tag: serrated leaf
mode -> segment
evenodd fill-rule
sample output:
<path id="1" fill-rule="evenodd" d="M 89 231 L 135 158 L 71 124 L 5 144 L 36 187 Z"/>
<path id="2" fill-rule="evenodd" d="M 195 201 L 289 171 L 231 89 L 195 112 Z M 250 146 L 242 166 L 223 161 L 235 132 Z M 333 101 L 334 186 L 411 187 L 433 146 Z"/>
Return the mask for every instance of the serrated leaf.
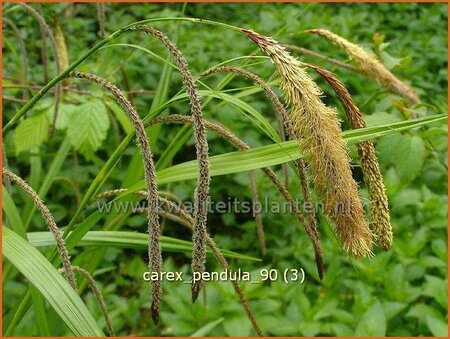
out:
<path id="1" fill-rule="evenodd" d="M 401 64 L 402 60 L 402 58 L 397 58 L 392 56 L 388 53 L 384 51 L 380 54 L 382 55 L 383 63 L 386 67 L 387 68 L 390 70 L 397 66 L 397 65 Z"/>
<path id="2" fill-rule="evenodd" d="M 110 124 L 105 105 L 101 100 L 95 99 L 77 106 L 77 113 L 72 114 L 68 122 L 67 130 L 67 134 L 73 147 L 84 154 L 90 154 L 96 151 L 101 145 L 106 136 Z"/>
<path id="3" fill-rule="evenodd" d="M 231 317 L 225 320 L 223 324 L 224 329 L 226 334 L 231 337 L 236 336 L 249 336 L 251 329 L 251 323 L 250 323 L 245 315 L 241 316 L 235 317 Z"/>
<path id="4" fill-rule="evenodd" d="M 39 146 L 47 139 L 48 135 L 49 121 L 46 114 L 43 112 L 25 119 L 21 121 L 15 131 L 14 136 L 14 140 L 16 151 L 16 155 L 23 151 L 27 151 Z"/>
<path id="5" fill-rule="evenodd" d="M 394 164 L 398 175 L 399 175 L 401 182 L 406 184 L 414 180 L 420 172 L 422 168 L 425 158 L 425 146 L 421 138 L 417 136 L 403 135 L 399 140 L 399 144 L 392 146 L 397 148 L 397 157 Z"/>
<path id="6" fill-rule="evenodd" d="M 377 301 L 376 303 L 372 305 L 370 309 L 364 314 L 357 326 L 355 333 L 356 336 L 378 336 L 382 337 L 386 335 L 386 318 L 384 310 L 380 302 Z"/>
<path id="7" fill-rule="evenodd" d="M 446 290 L 447 282 L 440 278 L 435 276 L 427 275 L 426 278 L 426 282 L 425 286 L 423 290 L 423 295 L 425 295 L 434 298 L 443 308 L 447 308 L 447 288 Z"/>
<path id="8" fill-rule="evenodd" d="M 59 112 L 58 117 L 56 123 L 56 129 L 60 130 L 64 130 L 68 125 L 70 120 L 74 114 L 77 114 L 79 106 L 72 104 L 60 104 Z M 49 117 L 53 117 L 53 110 L 47 110 Z"/>
<path id="9" fill-rule="evenodd" d="M 448 337 L 448 330 L 447 323 L 445 323 L 442 319 L 429 315 L 427 315 L 426 320 L 427 325 L 433 335 L 433 336 L 440 337 Z"/>

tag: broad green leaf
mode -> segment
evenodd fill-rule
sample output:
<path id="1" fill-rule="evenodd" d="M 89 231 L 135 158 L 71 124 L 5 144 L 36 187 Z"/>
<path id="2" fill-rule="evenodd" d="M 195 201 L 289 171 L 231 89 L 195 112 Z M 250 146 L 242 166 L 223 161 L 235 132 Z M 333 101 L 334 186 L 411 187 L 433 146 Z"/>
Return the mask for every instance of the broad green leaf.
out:
<path id="1" fill-rule="evenodd" d="M 124 248 L 131 248 L 145 250 L 148 248 L 148 235 L 142 233 L 123 231 L 89 231 L 84 236 L 77 244 L 77 246 L 92 246 L 96 247 L 100 246 L 104 246 Z M 162 249 L 171 252 L 183 252 L 192 253 L 192 244 L 191 242 L 164 236 L 162 236 L 161 241 Z M 36 247 L 51 246 L 55 246 L 55 241 L 53 235 L 49 232 L 32 232 L 27 234 L 29 242 Z M 261 259 L 244 255 L 226 250 L 221 250 L 221 253 L 226 257 L 249 260 L 256 261 L 261 261 Z M 208 249 L 208 253 L 212 253 L 210 249 Z"/>
<path id="2" fill-rule="evenodd" d="M 448 328 L 447 324 L 443 319 L 435 317 L 431 315 L 427 315 L 426 318 L 426 322 L 428 327 L 433 335 L 433 336 L 440 337 L 448 337 Z"/>
<path id="3" fill-rule="evenodd" d="M 102 101 L 97 99 L 93 99 L 78 106 L 76 114 L 72 114 L 68 122 L 67 130 L 67 134 L 72 145 L 83 154 L 90 154 L 94 152 L 99 148 L 106 137 L 110 122 L 106 112 L 106 108 Z"/>
<path id="4" fill-rule="evenodd" d="M 403 183 L 408 183 L 414 180 L 420 172 L 422 168 L 426 155 L 425 151 L 425 147 L 423 141 L 420 137 L 416 136 L 407 135 L 403 135 L 400 139 L 398 145 L 393 145 L 393 147 L 396 147 L 396 152 L 397 156 L 394 163 L 398 174 L 400 178 Z"/>
<path id="5" fill-rule="evenodd" d="M 60 105 L 58 117 L 55 125 L 57 129 L 62 130 L 66 129 L 66 128 L 71 120 L 73 115 L 78 113 L 79 107 L 79 106 L 72 104 L 62 103 Z M 48 110 L 48 114 L 51 118 L 53 114 L 53 110 Z"/>
<path id="6" fill-rule="evenodd" d="M 230 337 L 241 336 L 249 336 L 251 329 L 251 324 L 248 319 L 245 315 L 240 316 L 228 317 L 224 321 L 223 325 L 226 335 Z"/>
<path id="7" fill-rule="evenodd" d="M 81 299 L 59 272 L 48 261 L 41 253 L 13 231 L 3 226 L 2 229 L 2 253 L 6 259 L 10 261 L 42 294 L 47 301 L 54 309 L 73 333 L 75 336 L 105 336 L 99 327 Z"/>
<path id="8" fill-rule="evenodd" d="M 355 332 L 355 336 L 377 336 L 382 337 L 386 335 L 386 318 L 384 310 L 380 302 L 377 302 L 370 307 L 362 317 L 357 326 Z"/>
<path id="9" fill-rule="evenodd" d="M 369 128 L 370 127 L 371 127 L 384 124 L 398 122 L 400 119 L 394 115 L 386 112 L 375 112 L 375 113 L 368 115 L 364 116 L 364 120 Z"/>
<path id="10" fill-rule="evenodd" d="M 23 151 L 27 151 L 39 146 L 47 139 L 48 135 L 49 125 L 49 121 L 46 112 L 42 112 L 27 118 L 20 122 L 16 129 L 14 133 L 14 141 L 17 155 Z"/>
<path id="11" fill-rule="evenodd" d="M 426 282 L 425 286 L 423 290 L 423 295 L 425 295 L 434 298 L 443 308 L 447 308 L 447 301 L 448 303 L 447 294 L 447 283 L 445 280 L 435 276 L 427 275 L 426 278 Z"/>
<path id="12" fill-rule="evenodd" d="M 224 318 L 220 318 L 216 320 L 208 323 L 199 329 L 190 336 L 192 337 L 203 337 L 205 336 L 212 330 L 220 324 L 226 319 Z"/>

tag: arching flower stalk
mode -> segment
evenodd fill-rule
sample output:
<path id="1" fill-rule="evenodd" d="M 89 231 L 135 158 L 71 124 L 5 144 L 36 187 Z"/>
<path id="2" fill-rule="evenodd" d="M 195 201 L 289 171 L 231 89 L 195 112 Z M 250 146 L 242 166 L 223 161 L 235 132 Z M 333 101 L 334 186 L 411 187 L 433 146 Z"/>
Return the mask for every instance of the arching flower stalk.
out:
<path id="1" fill-rule="evenodd" d="M 97 300 L 100 310 L 102 313 L 105 320 L 107 329 L 110 337 L 114 337 L 115 333 L 113 329 L 112 322 L 108 312 L 104 298 L 98 285 L 95 280 L 89 272 L 80 267 L 76 266 L 71 266 L 74 272 L 78 272 L 86 278 L 89 286 L 94 294 Z M 64 268 L 59 271 L 65 272 Z"/>
<path id="2" fill-rule="evenodd" d="M 362 205 L 358 192 L 358 187 L 352 176 L 346 145 L 342 137 L 339 121 L 335 110 L 326 106 L 319 97 L 323 93 L 301 66 L 298 60 L 294 58 L 280 45 L 275 40 L 260 35 L 250 30 L 241 30 L 269 56 L 272 62 L 276 67 L 281 78 L 281 83 L 284 94 L 290 109 L 290 120 L 293 128 L 299 140 L 299 146 L 310 168 L 317 191 L 324 200 L 325 212 L 336 226 L 336 232 L 345 250 L 350 254 L 356 257 L 371 256 L 371 233 L 365 219 Z"/>
<path id="3" fill-rule="evenodd" d="M 188 68 L 187 62 L 174 43 L 164 34 L 155 28 L 144 25 L 136 25 L 126 29 L 140 31 L 155 37 L 161 41 L 174 58 L 177 65 L 183 78 L 183 82 L 186 88 L 189 97 L 194 124 L 193 123 L 196 151 L 196 155 L 199 165 L 197 184 L 195 191 L 194 208 L 194 225 L 193 240 L 192 271 L 201 274 L 205 271 L 206 251 L 206 241 L 207 203 L 208 199 L 210 182 L 208 146 L 206 131 L 203 121 L 203 115 L 201 107 L 201 99 L 194 79 Z M 197 281 L 191 285 L 192 297 L 194 303 L 199 294 L 203 282 Z"/>
<path id="4" fill-rule="evenodd" d="M 176 204 L 169 200 L 160 196 L 159 199 L 161 207 L 168 206 L 168 210 L 177 213 L 180 217 L 167 213 L 162 209 L 158 210 L 160 214 L 172 219 L 174 221 L 179 223 L 193 231 L 195 222 L 194 218 L 178 204 Z M 241 303 L 253 327 L 259 336 L 264 336 L 255 319 L 251 311 L 246 297 L 240 286 L 238 281 L 232 280 L 231 282 L 235 291 L 238 295 Z M 220 265 L 225 269 L 231 272 L 231 268 L 226 259 L 213 239 L 213 238 L 206 234 L 206 241 Z M 117 189 L 103 192 L 94 197 L 94 201 L 104 198 L 112 197 L 123 193 L 127 191 L 127 189 Z M 147 196 L 147 192 L 141 190 L 139 191 L 133 192 L 133 194 L 145 197 Z M 190 118 L 192 123 L 192 117 L 186 116 L 182 117 Z"/>
<path id="5" fill-rule="evenodd" d="M 158 192 L 156 178 L 156 171 L 148 139 L 142 122 L 136 110 L 117 87 L 103 78 L 93 74 L 77 72 L 71 72 L 68 76 L 84 79 L 96 83 L 112 94 L 127 114 L 133 123 L 142 153 L 144 162 L 144 175 L 148 193 L 147 199 L 148 201 L 148 222 L 149 244 L 148 254 L 149 258 L 149 268 L 151 272 L 162 272 L 162 258 L 160 240 L 160 228 L 158 214 L 159 205 L 158 202 Z M 155 323 L 159 321 L 159 309 L 162 296 L 162 285 L 160 281 L 152 281 L 151 302 L 151 310 L 152 318 Z"/>
<path id="6" fill-rule="evenodd" d="M 375 237 L 376 244 L 381 248 L 386 250 L 391 247 L 393 239 L 393 235 L 389 212 L 388 201 L 374 145 L 372 141 L 366 140 L 357 144 L 357 148 L 361 163 L 364 179 L 369 190 L 371 209 L 371 227 Z M 312 68 L 326 80 L 331 85 L 338 96 L 342 104 L 353 129 L 364 128 L 366 125 L 362 114 L 344 84 L 332 73 L 324 69 L 314 65 L 306 64 Z"/>
<path id="7" fill-rule="evenodd" d="M 322 279 L 324 270 L 323 263 L 323 255 L 320 242 L 320 237 L 317 231 L 316 227 L 312 227 L 305 219 L 293 198 L 286 187 L 271 168 L 262 168 L 266 175 L 271 180 L 283 197 L 290 205 L 294 214 L 300 223 L 304 228 L 313 245 L 318 274 L 320 279 Z M 216 122 L 205 120 L 205 127 L 213 131 L 228 141 L 240 150 L 246 150 L 251 149 L 249 145 L 239 138 L 224 126 Z M 173 114 L 153 119 L 148 124 L 167 123 L 193 123 L 193 117 Z"/>
<path id="8" fill-rule="evenodd" d="M 283 105 L 275 93 L 270 87 L 264 80 L 254 73 L 246 69 L 240 67 L 228 66 L 221 66 L 217 67 L 213 67 L 201 75 L 203 76 L 208 76 L 208 75 L 221 72 L 226 73 L 233 73 L 246 78 L 250 80 L 261 88 L 266 96 L 271 102 L 275 109 L 275 116 L 277 121 L 278 133 L 279 136 L 282 141 L 286 140 L 285 126 L 288 119 L 287 113 Z M 289 168 L 287 163 L 283 163 L 282 166 L 285 178 L 285 185 L 288 185 L 288 178 Z"/>
<path id="9" fill-rule="evenodd" d="M 75 291 L 77 291 L 77 285 L 74 273 L 71 267 L 70 256 L 59 228 L 58 227 L 53 216 L 43 201 L 30 185 L 29 185 L 21 178 L 3 166 L 2 171 L 2 176 L 9 179 L 20 187 L 31 199 L 42 215 L 55 239 L 58 252 L 60 256 L 63 267 L 66 273 L 67 280 Z"/>
<path id="10" fill-rule="evenodd" d="M 325 29 L 312 29 L 308 32 L 322 36 L 326 38 L 344 50 L 355 62 L 360 72 L 372 79 L 391 89 L 395 93 L 408 99 L 413 103 L 419 103 L 419 99 L 413 89 L 399 79 L 385 67 L 377 57 L 371 52 L 358 45 L 351 42 L 336 34 Z"/>

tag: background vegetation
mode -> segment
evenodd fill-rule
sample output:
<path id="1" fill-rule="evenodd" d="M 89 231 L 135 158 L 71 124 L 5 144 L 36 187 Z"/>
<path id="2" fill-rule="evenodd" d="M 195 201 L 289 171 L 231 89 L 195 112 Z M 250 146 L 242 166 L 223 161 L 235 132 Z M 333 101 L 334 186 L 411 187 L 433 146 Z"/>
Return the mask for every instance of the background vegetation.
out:
<path id="1" fill-rule="evenodd" d="M 376 146 L 389 197 L 395 238 L 393 248 L 386 252 L 378 251 L 372 260 L 351 260 L 340 248 L 325 217 L 319 216 L 326 266 L 325 279 L 318 281 L 310 243 L 292 215 L 263 214 L 267 243 L 267 256 L 261 257 L 253 219 L 250 214 L 209 214 L 208 229 L 220 248 L 259 258 L 260 262 L 230 258 L 233 267 L 255 272 L 263 268 L 304 268 L 307 275 L 304 285 L 281 283 L 241 284 L 256 318 L 264 333 L 270 335 L 305 335 L 447 336 L 447 127 L 440 124 L 378 138 Z M 348 88 L 371 126 L 447 112 L 447 4 L 228 4 L 106 4 L 106 31 L 110 33 L 129 23 L 146 18 L 172 16 L 192 16 L 224 22 L 276 37 L 280 42 L 298 45 L 344 61 L 347 57 L 325 39 L 302 33 L 305 29 L 323 27 L 373 50 L 396 75 L 412 84 L 425 104 L 407 108 L 404 100 L 383 90 L 376 84 L 360 75 L 308 56 L 298 55 L 301 60 L 318 63 L 335 72 Z M 64 95 L 57 132 L 51 141 L 47 139 L 54 97 L 49 94 L 11 131 L 2 136 L 11 169 L 25 178 L 43 197 L 61 227 L 68 224 L 92 181 L 122 140 L 129 124 L 109 95 L 72 79 L 71 87 Z M 246 336 L 255 334 L 230 283 L 207 283 L 205 296 L 193 305 L 190 300 L 189 285 L 166 283 L 160 324 L 154 327 L 149 314 L 148 287 L 140 277 L 147 268 L 146 250 L 97 247 L 78 247 L 71 252 L 75 264 L 91 272 L 104 294 L 116 333 L 120 335 L 233 335 Z M 129 34 L 121 37 L 111 47 L 103 48 L 78 69 L 102 75 L 124 89 L 142 116 L 181 90 L 181 76 L 144 50 L 149 49 L 163 60 L 168 57 L 162 46 L 146 36 Z M 238 33 L 201 25 L 168 22 L 155 25 L 177 41 L 195 76 L 221 61 L 256 52 L 255 45 Z M 65 36 L 70 62 L 101 40 L 94 4 L 42 4 L 41 9 L 52 28 L 57 17 Z M 23 80 L 23 66 L 17 38 L 8 25 L 3 26 L 3 123 L 8 122 L 26 99 L 23 89 L 10 87 Z M 16 24 L 26 44 L 28 77 L 32 95 L 45 84 L 40 52 L 42 43 L 37 22 L 23 10 L 6 3 L 3 16 Z M 181 139 L 180 128 L 168 125 L 151 131 L 151 142 L 160 168 L 194 159 L 194 141 L 189 132 Z M 214 99 L 205 110 L 206 116 L 222 122 L 253 147 L 271 143 L 235 106 Z M 31 307 L 14 327 L 13 335 L 66 335 L 71 333 L 47 304 L 46 311 L 38 318 L 38 307 Z M 27 281 L 4 260 L 3 301 L 3 330 L 7 330 L 28 287 Z M 141 160 L 136 145 L 131 145 L 101 190 L 131 186 L 143 178 Z M 216 201 L 234 197 L 242 201 L 252 200 L 246 172 L 212 178 L 211 198 Z M 113 214 L 101 216 L 92 230 L 119 230 L 146 231 L 146 214 Z M 236 77 L 225 88 L 241 88 L 235 94 L 264 115 L 276 127 L 271 105 L 261 93 L 250 95 L 241 94 L 252 84 Z M 47 231 L 40 215 L 32 212 L 31 202 L 14 186 L 12 197 L 29 232 Z M 189 272 L 189 252 L 164 252 L 165 270 Z M 162 186 L 183 200 L 192 200 L 195 181 L 188 180 Z M 281 201 L 279 194 L 260 171 L 254 171 L 260 193 L 273 201 Z M 191 232 L 166 219 L 163 234 L 174 238 L 190 240 Z M 104 321 L 91 291 L 83 288 L 82 296 L 88 308 L 103 329 Z M 234 149 L 211 132 L 209 136 L 211 156 L 228 152 Z M 268 61 L 249 67 L 267 80 L 275 70 Z M 342 110 L 335 96 L 324 82 L 316 78 L 325 93 L 324 101 Z M 185 102 L 178 102 L 167 109 L 168 113 L 186 114 L 189 108 Z M 179 141 L 181 147 L 165 165 L 161 156 Z M 224 76 L 218 75 L 205 80 L 213 89 Z M 298 192 L 298 183 L 291 172 L 290 192 Z M 220 270 L 215 261 L 209 256 L 207 264 L 208 270 Z M 49 74 L 51 79 L 56 73 L 50 50 Z M 355 162 L 354 176 L 361 183 L 361 171 Z M 83 211 L 80 222 L 94 210 Z M 356 149 L 351 146 L 351 157 L 356 160 Z M 342 115 L 344 130 L 349 128 Z M 48 255 L 50 248 L 39 248 Z M 368 196 L 362 185 L 362 195 Z"/>

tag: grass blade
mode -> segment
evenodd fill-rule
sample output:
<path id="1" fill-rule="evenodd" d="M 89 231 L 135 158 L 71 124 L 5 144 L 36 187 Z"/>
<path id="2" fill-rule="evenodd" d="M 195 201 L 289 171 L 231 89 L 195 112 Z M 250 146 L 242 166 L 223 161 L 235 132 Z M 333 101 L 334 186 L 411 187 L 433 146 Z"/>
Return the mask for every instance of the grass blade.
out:
<path id="1" fill-rule="evenodd" d="M 94 319 L 80 298 L 63 277 L 48 261 L 41 253 L 13 231 L 3 226 L 2 229 L 2 239 L 3 255 L 38 289 L 49 303 L 59 315 L 75 336 L 104 336 L 103 332 L 98 326 Z"/>
<path id="2" fill-rule="evenodd" d="M 249 171 L 250 170 L 272 166 L 298 159 L 302 157 L 298 148 L 298 141 L 293 140 L 285 142 L 259 147 L 244 151 L 232 152 L 211 157 L 211 176 L 216 176 Z M 397 123 L 366 128 L 348 131 L 343 132 L 344 139 L 350 144 L 352 144 L 417 127 L 436 122 L 447 121 L 447 114 L 440 114 L 418 119 L 403 121 Z M 197 165 L 197 161 L 194 160 L 176 165 L 157 172 L 158 184 L 194 179 L 196 177 Z M 121 197 L 141 189 L 146 188 L 142 180 L 131 187 Z"/>
<path id="3" fill-rule="evenodd" d="M 129 248 L 141 250 L 146 250 L 148 246 L 148 235 L 144 233 L 131 232 L 127 231 L 89 231 L 84 236 L 77 244 L 77 246 L 110 247 L 125 248 Z M 161 241 L 162 248 L 164 251 L 175 252 L 192 252 L 192 244 L 191 242 L 170 237 L 162 236 Z M 27 234 L 29 241 L 33 246 L 37 247 L 54 246 L 55 242 L 50 232 L 32 232 Z M 255 261 L 262 261 L 258 258 L 244 255 L 235 252 L 224 250 L 220 250 L 225 257 Z M 207 249 L 208 253 L 212 253 L 210 249 Z"/>

